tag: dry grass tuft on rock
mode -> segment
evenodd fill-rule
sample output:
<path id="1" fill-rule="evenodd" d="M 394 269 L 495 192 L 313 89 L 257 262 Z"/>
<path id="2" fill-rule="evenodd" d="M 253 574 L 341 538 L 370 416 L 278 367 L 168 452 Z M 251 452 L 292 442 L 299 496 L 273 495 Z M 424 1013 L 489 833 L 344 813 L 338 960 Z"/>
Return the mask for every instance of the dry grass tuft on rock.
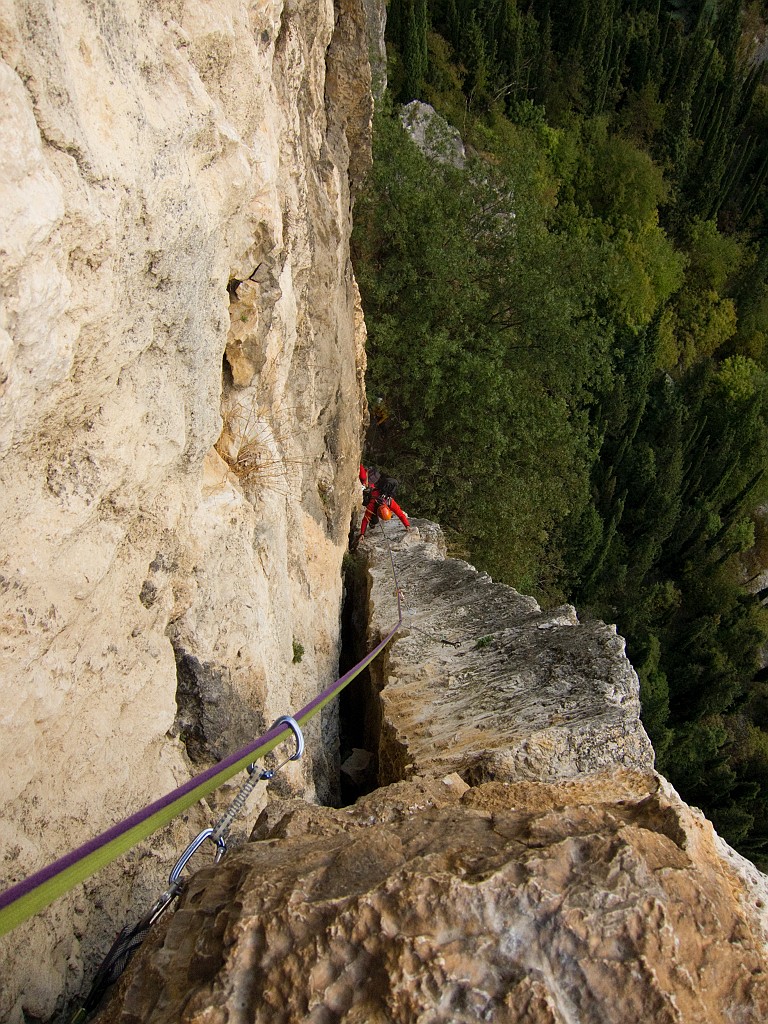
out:
<path id="1" fill-rule="evenodd" d="M 239 401 L 234 403 L 225 417 L 223 430 L 214 448 L 241 481 L 249 484 L 260 483 L 269 485 L 287 493 L 290 484 L 289 473 L 292 467 L 305 464 L 307 460 L 284 454 L 293 434 L 276 430 L 267 417 L 267 409 L 260 407 L 255 395 L 249 405 Z"/>

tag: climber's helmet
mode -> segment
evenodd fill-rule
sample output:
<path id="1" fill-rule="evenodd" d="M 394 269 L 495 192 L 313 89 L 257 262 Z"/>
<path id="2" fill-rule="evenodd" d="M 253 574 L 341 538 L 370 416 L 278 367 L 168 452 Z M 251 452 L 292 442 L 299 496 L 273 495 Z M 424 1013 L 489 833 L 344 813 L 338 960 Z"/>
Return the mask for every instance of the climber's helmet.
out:
<path id="1" fill-rule="evenodd" d="M 381 503 L 378 508 L 378 515 L 381 520 L 387 521 L 392 518 L 392 512 L 388 505 Z"/>

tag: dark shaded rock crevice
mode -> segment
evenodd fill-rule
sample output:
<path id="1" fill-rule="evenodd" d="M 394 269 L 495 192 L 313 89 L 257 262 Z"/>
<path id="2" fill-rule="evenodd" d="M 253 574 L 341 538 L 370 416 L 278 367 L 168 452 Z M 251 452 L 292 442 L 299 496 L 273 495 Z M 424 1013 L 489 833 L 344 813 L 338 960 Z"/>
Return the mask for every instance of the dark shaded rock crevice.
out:
<path id="1" fill-rule="evenodd" d="M 359 797 L 371 792 L 379 786 L 379 746 L 382 729 L 382 716 L 379 692 L 370 672 L 366 667 L 342 692 L 339 698 L 340 795 L 342 807 L 352 803 Z M 368 629 L 370 582 L 362 557 L 349 555 L 345 561 L 345 593 L 342 614 L 342 640 L 339 670 L 341 674 L 349 671 L 369 650 Z"/>

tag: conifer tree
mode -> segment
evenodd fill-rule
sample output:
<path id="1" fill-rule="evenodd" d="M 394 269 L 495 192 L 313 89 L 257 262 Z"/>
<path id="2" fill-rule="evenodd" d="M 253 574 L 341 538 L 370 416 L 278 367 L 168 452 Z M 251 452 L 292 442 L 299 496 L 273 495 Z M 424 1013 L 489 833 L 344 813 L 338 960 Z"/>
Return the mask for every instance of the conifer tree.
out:
<path id="1" fill-rule="evenodd" d="M 427 39 L 429 27 L 428 0 L 391 0 L 388 10 L 387 23 L 387 37 L 397 49 L 401 56 L 404 74 L 402 84 L 398 98 L 402 102 L 408 102 L 421 95 L 428 69 L 428 44 Z"/>

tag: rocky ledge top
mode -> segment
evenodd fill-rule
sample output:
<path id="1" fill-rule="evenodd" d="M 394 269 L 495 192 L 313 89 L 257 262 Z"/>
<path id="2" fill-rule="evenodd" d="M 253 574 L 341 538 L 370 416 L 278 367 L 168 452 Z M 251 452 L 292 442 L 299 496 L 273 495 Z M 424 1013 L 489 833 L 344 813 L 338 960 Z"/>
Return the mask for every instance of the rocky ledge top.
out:
<path id="1" fill-rule="evenodd" d="M 384 726 L 380 754 L 382 782 L 424 773 L 440 776 L 456 770 L 469 782 L 527 779 L 550 782 L 621 767 L 641 771 L 653 769 L 653 750 L 640 721 L 639 682 L 614 627 L 599 621 L 581 622 L 570 605 L 543 612 L 535 600 L 481 573 L 465 561 L 446 557 L 442 531 L 435 524 L 418 520 L 407 534 L 396 524 L 377 528 L 362 547 L 369 570 L 369 642 L 387 633 L 398 618 L 393 566 L 403 606 L 403 626 L 372 670 L 381 693 Z"/>

